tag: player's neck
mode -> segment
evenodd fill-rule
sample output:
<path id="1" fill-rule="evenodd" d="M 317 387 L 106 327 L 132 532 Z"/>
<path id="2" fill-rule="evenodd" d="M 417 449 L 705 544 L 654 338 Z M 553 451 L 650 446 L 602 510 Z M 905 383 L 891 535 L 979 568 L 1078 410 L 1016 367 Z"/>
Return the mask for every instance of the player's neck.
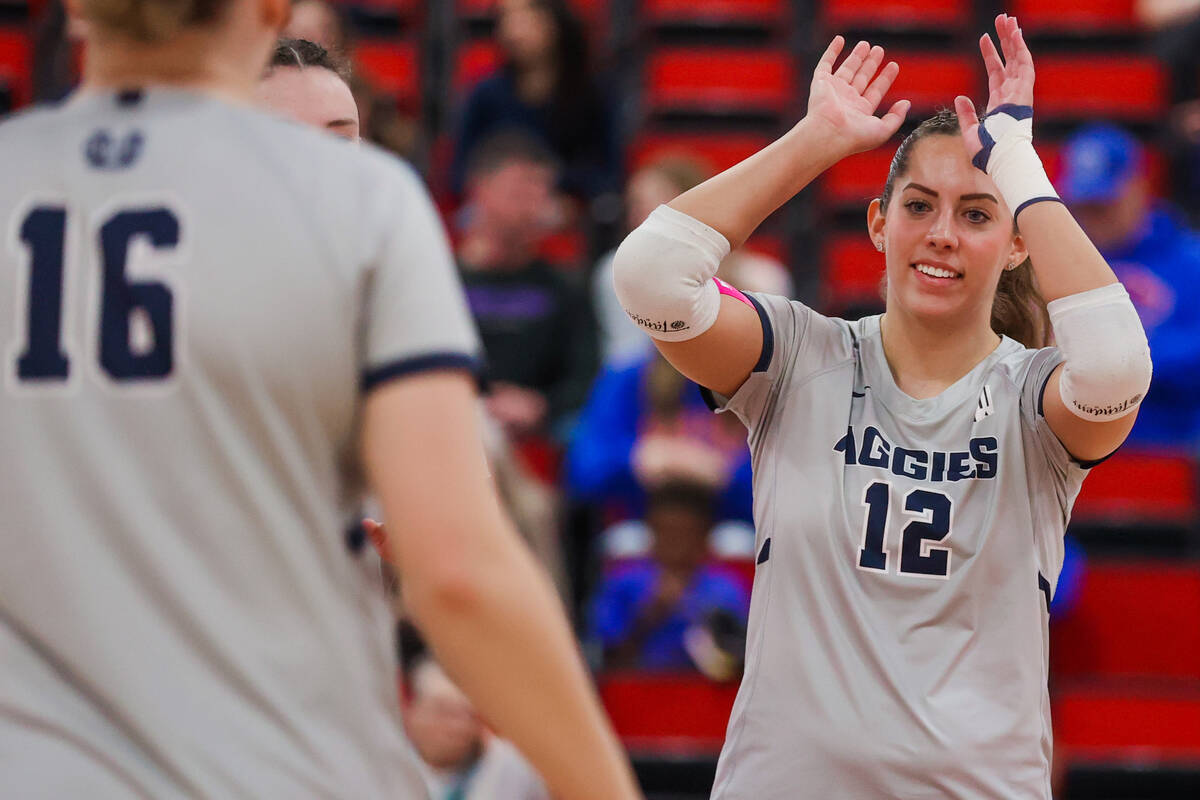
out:
<path id="1" fill-rule="evenodd" d="M 207 36 L 184 33 L 167 43 L 147 44 L 125 39 L 96 42 L 102 46 L 91 47 L 85 62 L 81 91 L 106 91 L 128 88 L 163 86 L 200 92 L 247 105 L 251 100 L 258 77 L 237 60 L 229 58 L 223 49 L 214 47 Z"/>
<path id="2" fill-rule="evenodd" d="M 897 386 L 912 398 L 923 399 L 936 396 L 969 372 L 998 346 L 1000 338 L 990 327 L 973 326 L 968 329 L 932 327 L 900 313 L 890 311 L 881 318 L 880 323 L 884 354 Z"/>

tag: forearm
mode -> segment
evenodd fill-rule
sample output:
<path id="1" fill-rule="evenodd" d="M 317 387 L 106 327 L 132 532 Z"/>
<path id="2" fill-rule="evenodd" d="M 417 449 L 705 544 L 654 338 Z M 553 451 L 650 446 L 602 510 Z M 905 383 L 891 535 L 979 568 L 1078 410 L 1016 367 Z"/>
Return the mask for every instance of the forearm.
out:
<path id="1" fill-rule="evenodd" d="M 1049 301 L 1117 282 L 1117 277 L 1102 256 L 1064 205 L 1058 202 L 1039 202 L 1027 206 L 1019 215 L 1018 224 L 1028 250 L 1039 287 L 1044 298 Z"/>
<path id="2" fill-rule="evenodd" d="M 481 714 L 523 751 L 559 798 L 625 798 L 637 796 L 619 745 L 609 731 L 549 582 L 520 546 L 509 546 L 479 556 L 475 569 L 465 565 L 462 577 L 469 590 L 454 594 L 423 587 L 419 579 L 405 588 L 405 599 L 439 659 L 456 682 L 474 699 Z M 504 537 L 515 544 L 515 534 Z"/>
<path id="3" fill-rule="evenodd" d="M 705 223 L 725 236 L 733 249 L 738 248 L 765 219 L 841 158 L 842 148 L 835 137 L 812 123 L 806 118 L 766 148 L 672 200 L 669 206 Z"/>

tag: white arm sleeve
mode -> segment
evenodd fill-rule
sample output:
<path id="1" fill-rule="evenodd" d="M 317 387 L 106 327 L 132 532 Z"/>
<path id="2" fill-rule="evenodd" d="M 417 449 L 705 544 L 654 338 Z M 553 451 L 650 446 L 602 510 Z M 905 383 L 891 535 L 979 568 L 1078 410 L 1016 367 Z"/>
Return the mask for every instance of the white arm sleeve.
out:
<path id="1" fill-rule="evenodd" d="M 665 341 L 683 341 L 699 336 L 715 323 L 720 307 L 720 292 L 714 280 L 719 264 L 730 251 L 730 244 L 722 234 L 705 224 L 666 205 L 661 205 L 622 242 L 614 257 L 614 284 L 617 296 L 627 315 L 653 338 Z"/>
<path id="2" fill-rule="evenodd" d="M 1060 394 L 1067 408 L 1077 416 L 1087 420 L 1104 421 L 1119 419 L 1134 411 L 1140 403 L 1150 384 L 1152 365 L 1146 335 L 1126 290 L 1119 282 L 1052 301 L 1047 305 L 1058 348 L 1064 357 L 1063 373 L 1060 379 Z"/>

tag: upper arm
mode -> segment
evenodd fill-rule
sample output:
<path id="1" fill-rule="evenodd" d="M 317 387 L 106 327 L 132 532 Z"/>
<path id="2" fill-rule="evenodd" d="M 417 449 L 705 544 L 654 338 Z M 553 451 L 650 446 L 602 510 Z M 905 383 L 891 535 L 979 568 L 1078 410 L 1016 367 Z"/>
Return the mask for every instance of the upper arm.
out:
<path id="1" fill-rule="evenodd" d="M 666 359 L 687 378 L 722 395 L 732 396 L 747 379 L 758 363 L 763 350 L 764 336 L 763 323 L 756 309 L 748 303 L 727 294 L 721 294 L 721 306 L 715 323 L 704 333 L 690 340 L 675 342 L 654 340 L 655 345 Z"/>
<path id="2" fill-rule="evenodd" d="M 489 476 L 481 438 L 477 395 L 469 373 L 463 369 L 433 370 L 391 381 L 370 391 L 365 398 L 361 436 L 361 456 L 369 483 L 382 505 L 389 530 L 388 557 L 400 568 L 405 580 L 430 580 L 462 573 L 467 565 L 488 559 L 503 539 L 503 516 Z"/>
<path id="3" fill-rule="evenodd" d="M 1066 406 L 1058 389 L 1064 366 L 1061 362 L 1053 370 L 1042 391 L 1042 412 L 1051 430 L 1073 458 L 1081 462 L 1095 461 L 1104 458 L 1116 450 L 1123 443 L 1136 421 L 1137 411 L 1115 420 L 1103 421 L 1089 421 L 1074 415 Z"/>

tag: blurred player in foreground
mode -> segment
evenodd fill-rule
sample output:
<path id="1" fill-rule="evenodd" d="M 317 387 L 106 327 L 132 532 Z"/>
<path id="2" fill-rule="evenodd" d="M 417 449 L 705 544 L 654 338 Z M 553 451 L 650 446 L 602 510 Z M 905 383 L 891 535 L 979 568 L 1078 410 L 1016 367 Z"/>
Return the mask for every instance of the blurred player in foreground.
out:
<path id="1" fill-rule="evenodd" d="M 844 41 L 836 37 L 815 69 L 806 118 L 766 149 L 661 207 L 623 243 L 616 256 L 615 281 L 623 306 L 650 334 L 665 357 L 746 423 L 754 459 L 755 518 L 760 550 L 750 613 L 746 668 L 716 776 L 715 798 L 1050 798 L 1051 731 L 1047 690 L 1048 608 L 1063 556 L 1063 536 L 1070 509 L 1090 464 L 1117 449 L 1129 431 L 1152 370 L 1145 335 L 1124 288 L 1054 193 L 1031 142 L 1034 64 L 1014 18 L 1001 15 L 995 23 L 1006 62 L 987 35 L 980 42 L 990 87 L 989 113 L 981 124 L 969 99 L 925 122 L 900 145 L 883 192 L 868 211 L 869 233 L 886 258 L 887 313 L 850 322 L 828 318 L 779 296 L 747 296 L 712 281 L 720 260 L 773 211 L 840 158 L 879 146 L 897 131 L 909 108 L 904 100 L 873 116 L 900 69 L 863 41 L 834 69 Z M 1045 298 L 1058 348 L 1044 348 L 1046 308 L 1039 306 L 1033 275 Z"/>
<path id="2" fill-rule="evenodd" d="M 6 797 L 190 798 L 421 797 L 425 795 L 398 719 L 390 613 L 378 578 L 338 535 L 368 479 L 395 531 L 387 552 L 402 576 L 408 606 L 447 669 L 492 723 L 523 750 L 560 798 L 635 797 L 632 776 L 599 708 L 552 590 L 500 513 L 481 450 L 472 373 L 477 345 L 438 218 L 415 174 L 387 157 L 248 108 L 289 8 L 285 0 L 79 0 L 90 31 L 84 89 L 61 108 L 28 112 L 0 125 L 0 218 L 9 234 L 0 261 L 3 390 L 0 394 L 0 665 L 0 784 Z"/>

